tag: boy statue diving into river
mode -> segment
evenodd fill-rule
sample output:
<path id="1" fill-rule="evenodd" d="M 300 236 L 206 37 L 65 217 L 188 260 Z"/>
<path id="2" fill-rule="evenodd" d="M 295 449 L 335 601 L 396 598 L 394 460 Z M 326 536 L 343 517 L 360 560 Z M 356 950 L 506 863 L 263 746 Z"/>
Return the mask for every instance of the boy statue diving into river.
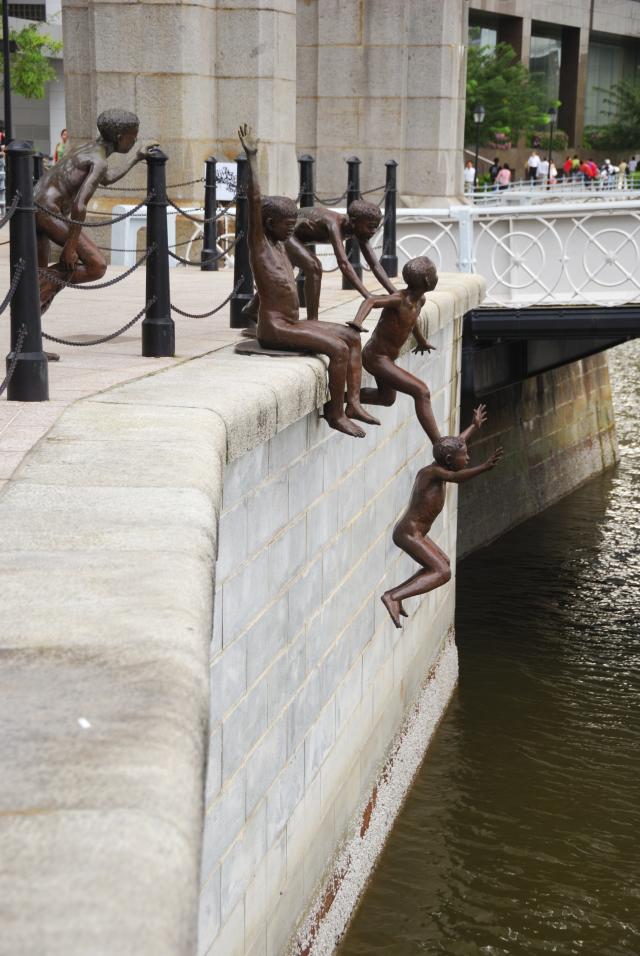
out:
<path id="1" fill-rule="evenodd" d="M 467 442 L 470 436 L 486 422 L 486 407 L 481 405 L 474 410 L 472 424 L 457 437 L 449 436 L 440 438 L 433 447 L 434 462 L 419 471 L 414 482 L 409 504 L 394 527 L 393 542 L 421 565 L 421 569 L 401 584 L 386 591 L 381 598 L 397 628 L 401 627 L 400 616 L 408 616 L 402 604 L 404 599 L 429 592 L 447 583 L 451 579 L 450 561 L 446 554 L 428 537 L 428 532 L 445 505 L 446 482 L 461 484 L 495 467 L 502 459 L 503 451 L 500 447 L 483 464 L 469 468 Z"/>
<path id="2" fill-rule="evenodd" d="M 344 326 L 324 321 L 300 322 L 297 290 L 292 266 L 284 245 L 293 233 L 297 220 L 298 211 L 294 200 L 279 196 L 261 197 L 257 166 L 258 141 L 250 127 L 245 124 L 237 131 L 247 156 L 249 171 L 248 195 L 249 205 L 249 230 L 248 241 L 251 265 L 259 297 L 257 339 L 262 346 L 287 350 L 306 350 L 327 355 L 329 359 L 328 375 L 330 400 L 324 405 L 324 417 L 331 427 L 354 437 L 364 437 L 365 433 L 352 419 L 371 424 L 380 424 L 360 405 L 361 363 L 361 348 L 359 334 Z M 348 403 L 344 407 L 345 383 Z"/>

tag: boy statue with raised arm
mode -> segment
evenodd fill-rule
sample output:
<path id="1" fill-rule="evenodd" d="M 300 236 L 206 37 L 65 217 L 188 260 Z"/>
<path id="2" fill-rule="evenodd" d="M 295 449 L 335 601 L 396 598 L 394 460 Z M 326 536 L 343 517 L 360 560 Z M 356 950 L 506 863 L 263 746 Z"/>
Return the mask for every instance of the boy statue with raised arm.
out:
<path id="1" fill-rule="evenodd" d="M 433 449 L 435 461 L 420 470 L 415 479 L 409 504 L 394 527 L 393 542 L 421 565 L 421 569 L 401 584 L 386 591 L 381 598 L 397 628 L 401 627 L 400 616 L 408 616 L 402 604 L 404 599 L 429 592 L 447 583 L 451 579 L 450 561 L 446 554 L 428 537 L 428 532 L 445 505 L 446 482 L 461 484 L 495 467 L 502 459 L 503 451 L 500 447 L 483 464 L 469 468 L 468 439 L 486 420 L 485 406 L 481 405 L 474 410 L 472 424 L 457 437 L 451 436 L 441 437 Z"/>
<path id="2" fill-rule="evenodd" d="M 259 297 L 257 336 L 259 343 L 265 347 L 289 350 L 306 350 L 327 355 L 330 399 L 324 406 L 324 417 L 331 427 L 354 437 L 364 437 L 365 433 L 352 419 L 371 424 L 380 424 L 360 405 L 361 351 L 359 335 L 348 327 L 328 322 L 300 322 L 297 291 L 291 262 L 285 250 L 285 242 L 292 235 L 297 219 L 298 210 L 294 201 L 285 197 L 261 197 L 257 166 L 258 141 L 250 127 L 245 124 L 237 132 L 248 159 L 249 175 L 248 195 L 249 205 L 249 232 L 248 239 L 250 259 Z M 346 408 L 344 404 L 345 385 L 347 396 Z"/>
<path id="3" fill-rule="evenodd" d="M 37 205 L 36 222 L 38 266 L 47 271 L 40 276 L 40 292 L 41 310 L 45 311 L 62 286 L 55 277 L 73 284 L 80 284 L 100 279 L 106 271 L 106 260 L 94 242 L 82 229 L 88 204 L 97 188 L 117 182 L 136 164 L 147 157 L 148 150 L 157 144 L 150 143 L 140 147 L 121 171 L 108 172 L 108 157 L 114 153 L 129 153 L 138 136 L 139 120 L 134 113 L 119 109 L 110 109 L 101 113 L 96 121 L 100 135 L 95 141 L 66 150 L 62 159 L 48 169 L 36 184 L 34 198 Z M 62 248 L 58 263 L 49 266 L 51 241 Z M 77 220 L 73 224 L 60 220 L 64 219 Z"/>
<path id="4" fill-rule="evenodd" d="M 339 268 L 342 274 L 366 300 L 371 295 L 357 274 L 348 258 L 344 243 L 349 238 L 357 242 L 373 276 L 390 293 L 395 293 L 395 286 L 383 268 L 369 242 L 379 227 L 382 213 L 377 206 L 365 200 L 359 199 L 351 202 L 345 215 L 323 206 L 304 207 L 298 210 L 294 231 L 285 244 L 290 261 L 303 272 L 305 279 L 306 318 L 317 321 L 323 271 L 320 259 L 308 248 L 308 244 L 318 243 L 331 245 Z M 257 295 L 242 310 L 248 318 L 257 319 L 259 299 Z"/>

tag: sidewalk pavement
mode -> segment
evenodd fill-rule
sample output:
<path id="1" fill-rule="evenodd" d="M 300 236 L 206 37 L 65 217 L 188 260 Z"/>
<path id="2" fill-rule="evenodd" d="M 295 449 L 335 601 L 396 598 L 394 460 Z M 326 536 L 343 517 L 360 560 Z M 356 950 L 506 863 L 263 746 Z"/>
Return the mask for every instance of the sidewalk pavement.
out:
<path id="1" fill-rule="evenodd" d="M 132 380 L 138 379 L 233 344 L 241 339 L 240 331 L 229 327 L 229 304 L 209 319 L 188 319 L 173 313 L 176 329 L 176 356 L 172 358 L 145 358 L 141 357 L 141 321 L 117 339 L 94 347 L 73 347 L 44 342 L 44 348 L 60 353 L 60 362 L 49 363 L 49 385 L 50 401 L 37 403 L 8 402 L 5 393 L 0 399 L 0 492 L 31 447 L 48 432 L 67 406 L 79 400 Z M 145 301 L 145 267 L 141 267 L 119 284 L 95 292 L 64 288 L 43 318 L 43 331 L 82 342 L 110 333 L 123 325 L 139 311 Z M 179 266 L 170 270 L 172 304 L 187 312 L 206 312 L 225 299 L 233 289 L 233 269 L 202 273 L 198 268 Z M 332 271 L 324 276 L 320 311 L 324 320 L 345 321 L 342 307 L 361 296 L 356 292 L 341 290 L 341 273 Z M 9 246 L 0 246 L 0 291 L 9 287 Z M 0 319 L 0 362 L 9 350 L 9 313 L 8 309 Z M 109 266 L 103 282 L 125 271 L 124 267 Z M 365 274 L 365 284 L 372 289 L 380 287 Z M 351 306 L 348 319 L 356 308 Z M 5 375 L 2 367 L 0 382 Z"/>

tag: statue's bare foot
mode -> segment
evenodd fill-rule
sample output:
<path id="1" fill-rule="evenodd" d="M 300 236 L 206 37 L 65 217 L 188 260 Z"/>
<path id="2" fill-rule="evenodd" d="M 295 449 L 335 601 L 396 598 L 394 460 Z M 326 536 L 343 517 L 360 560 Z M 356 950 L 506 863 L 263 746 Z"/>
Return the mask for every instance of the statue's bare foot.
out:
<path id="1" fill-rule="evenodd" d="M 326 404 L 324 410 L 324 417 L 328 425 L 336 430 L 340 431 L 353 437 L 365 437 L 366 434 L 363 429 L 356 425 L 344 414 L 335 416 L 330 413 Z"/>
<path id="2" fill-rule="evenodd" d="M 382 602 L 385 606 L 396 628 L 401 628 L 402 626 L 400 620 L 400 610 L 401 606 L 399 602 L 391 597 L 391 591 L 386 591 L 381 597 Z"/>
<path id="3" fill-rule="evenodd" d="M 380 421 L 368 413 L 359 403 L 353 402 L 348 402 L 345 408 L 345 413 L 349 418 L 364 422 L 364 423 L 374 425 L 380 425 Z"/>

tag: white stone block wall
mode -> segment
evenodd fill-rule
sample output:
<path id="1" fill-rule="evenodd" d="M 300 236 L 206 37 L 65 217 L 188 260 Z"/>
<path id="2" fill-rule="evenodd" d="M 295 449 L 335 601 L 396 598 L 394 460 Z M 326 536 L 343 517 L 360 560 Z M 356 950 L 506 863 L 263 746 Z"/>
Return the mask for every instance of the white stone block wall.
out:
<path id="1" fill-rule="evenodd" d="M 368 427 L 365 440 L 355 440 L 331 431 L 313 411 L 230 464 L 225 471 L 216 574 L 211 660 L 211 708 L 198 953 L 218 956 L 284 953 L 297 922 L 304 915 L 359 809 L 369 798 L 378 773 L 411 702 L 443 648 L 454 614 L 454 581 L 423 599 L 414 598 L 405 604 L 411 615 L 401 632 L 395 629 L 379 598 L 385 589 L 411 575 L 417 566 L 392 544 L 391 529 L 407 500 L 415 472 L 431 460 L 431 448 L 416 419 L 412 400 L 400 394 L 394 407 L 380 408 L 381 428 Z M 430 357 L 407 354 L 400 361 L 429 384 L 436 418 L 444 432 L 456 432 L 461 320 L 452 320 L 428 332 L 437 349 Z M 455 563 L 457 495 L 453 486 L 448 490 L 446 508 L 434 526 L 434 538 Z"/>

